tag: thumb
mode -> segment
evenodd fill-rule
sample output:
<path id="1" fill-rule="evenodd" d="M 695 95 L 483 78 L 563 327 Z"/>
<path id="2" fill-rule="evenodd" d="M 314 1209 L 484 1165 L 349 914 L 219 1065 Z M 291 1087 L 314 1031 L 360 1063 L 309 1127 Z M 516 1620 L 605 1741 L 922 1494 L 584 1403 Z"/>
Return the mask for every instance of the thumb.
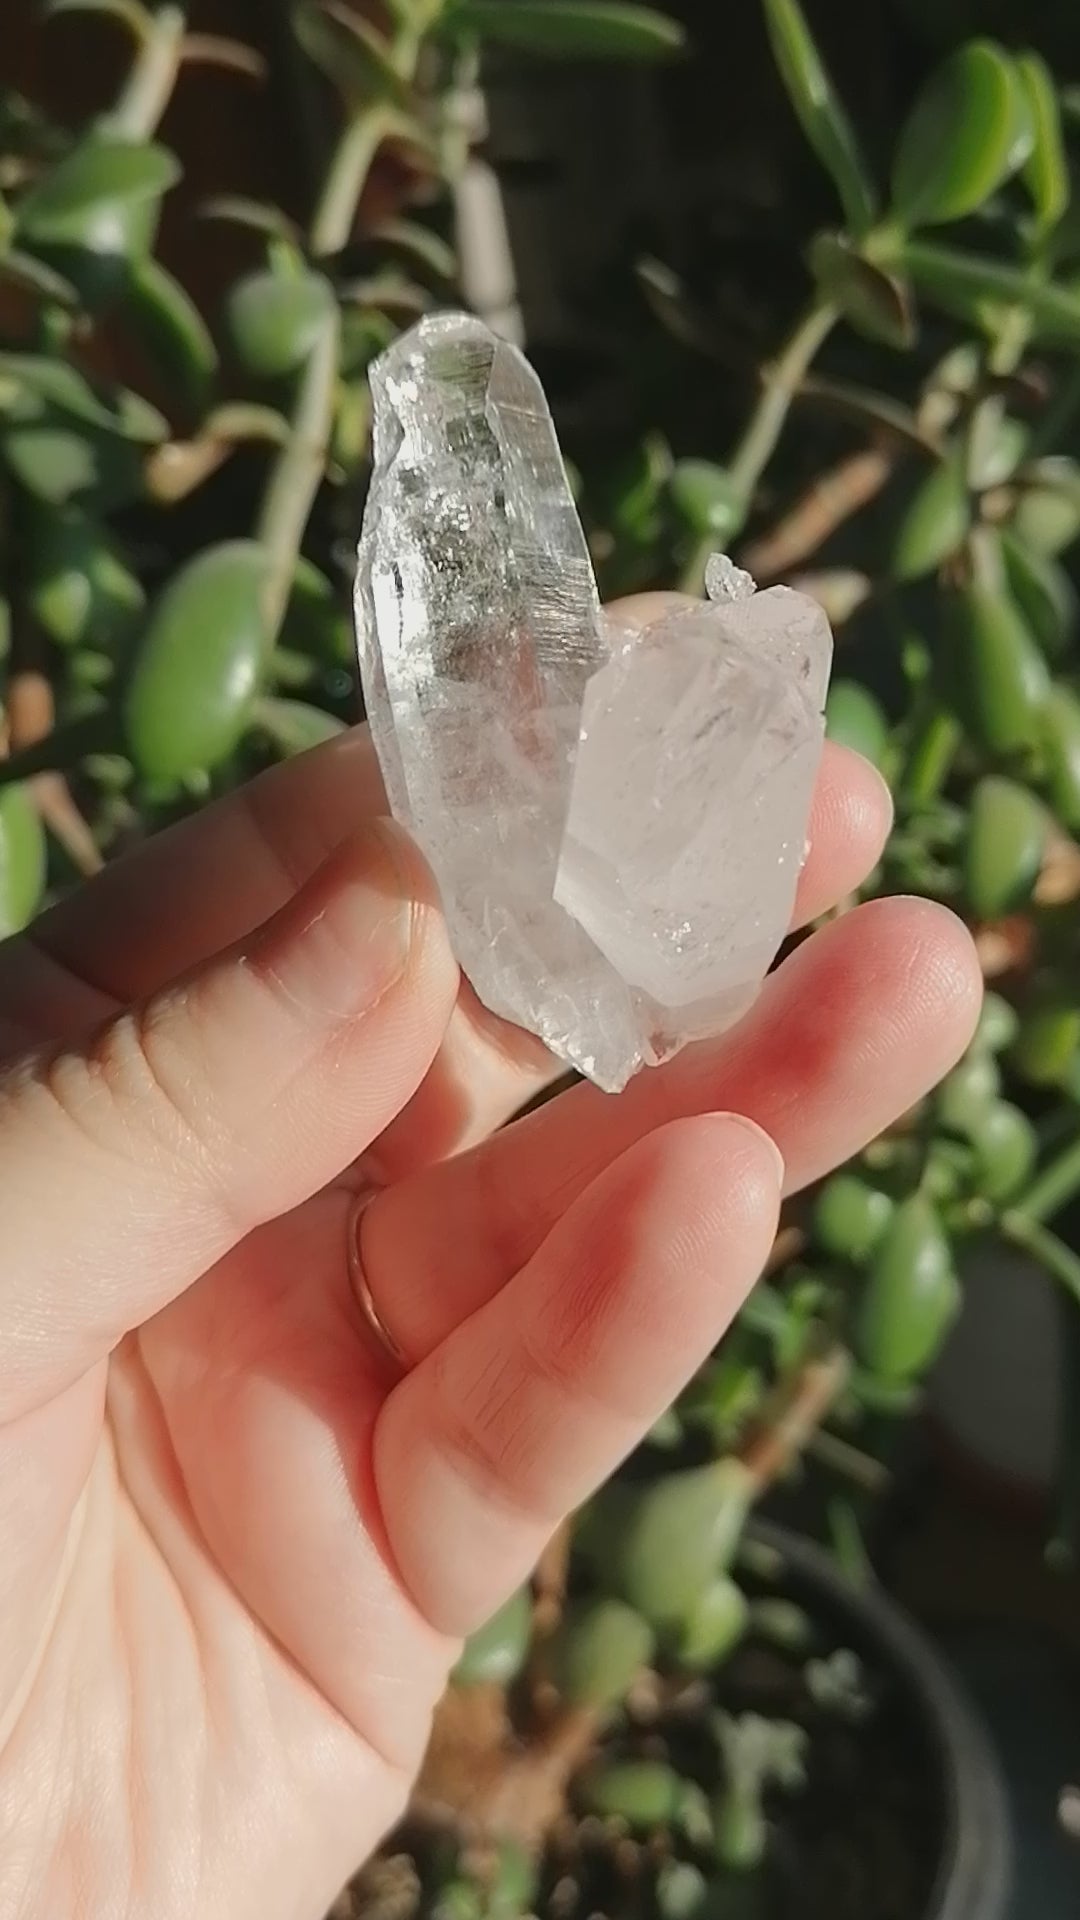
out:
<path id="1" fill-rule="evenodd" d="M 0 1080 L 0 1202 L 5 1254 L 0 1283 L 0 1340 L 5 1359 L 0 1417 L 40 1402 L 108 1353 L 122 1335 L 165 1305 L 256 1226 L 293 1208 L 333 1178 L 372 1142 L 412 1095 L 436 1054 L 456 997 L 457 973 L 427 870 L 403 832 L 381 820 L 345 842 L 280 912 L 243 942 L 148 1000 L 118 1015 L 85 1044 L 19 1061 Z"/>

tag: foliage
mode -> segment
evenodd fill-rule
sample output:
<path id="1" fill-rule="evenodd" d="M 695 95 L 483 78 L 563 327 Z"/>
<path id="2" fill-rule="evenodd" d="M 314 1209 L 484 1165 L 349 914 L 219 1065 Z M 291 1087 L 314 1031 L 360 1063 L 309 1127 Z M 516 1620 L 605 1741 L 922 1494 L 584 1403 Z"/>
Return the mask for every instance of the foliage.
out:
<path id="1" fill-rule="evenodd" d="M 1075 992 L 1080 859 L 1080 693 L 1070 552 L 1080 533 L 1080 467 L 1068 451 L 1080 405 L 1080 239 L 1062 100 L 1045 62 L 981 38 L 951 50 L 911 107 L 887 175 L 875 179 L 798 0 L 761 0 L 778 72 L 843 223 L 804 237 L 808 295 L 734 447 L 671 454 L 656 419 L 641 445 L 585 475 L 584 506 L 597 563 L 611 591 L 681 579 L 696 591 L 708 552 L 729 543 L 758 575 L 805 569 L 840 630 L 841 668 L 829 699 L 829 731 L 880 766 L 896 798 L 897 830 L 866 892 L 916 891 L 958 907 L 976 930 L 987 973 L 1001 976 L 970 1053 L 943 1088 L 785 1220 L 775 1269 L 635 1465 L 580 1518 L 570 1556 L 571 1600 L 534 1644 L 532 1595 L 519 1593 L 462 1655 L 458 1688 L 542 1685 L 571 1723 L 604 1732 L 644 1672 L 711 1673 L 755 1634 L 803 1658 L 811 1710 L 857 1717 L 863 1697 L 843 1650 L 823 1649 L 790 1601 L 749 1596 L 740 1561 L 746 1518 L 780 1478 L 813 1468 L 826 1528 L 853 1577 L 867 1577 L 865 1537 L 899 1420 L 911 1410 L 959 1307 L 968 1248 L 995 1233 L 1040 1259 L 1080 1308 L 1080 1261 L 1046 1223 L 1080 1188 L 1080 1000 Z M 0 767 L 0 929 L 17 930 L 47 897 L 132 838 L 348 722 L 354 702 L 346 582 L 334 558 L 354 528 L 368 461 L 367 365 L 402 322 L 455 296 L 442 204 L 464 157 L 454 99 L 486 37 L 538 56 L 656 59 L 678 53 L 682 33 L 658 11 L 621 0 L 389 0 L 373 26 L 337 0 L 297 0 L 296 61 L 337 89 L 338 137 L 318 196 L 302 226 L 272 206 L 223 196 L 202 211 L 236 229 L 249 250 L 213 327 L 155 255 L 162 205 L 180 170 L 157 130 L 191 45 L 183 6 L 130 0 L 54 0 L 47 13 L 108 12 L 132 41 L 129 76 L 112 108 L 74 134 L 12 98 L 0 118 L 0 274 L 7 334 L 0 342 L 0 617 L 9 755 Z M 656 1759 L 607 1759 L 581 1779 L 579 1802 L 600 1816 L 677 1835 L 656 1881 L 659 1912 L 700 1912 L 718 1879 L 748 1875 L 767 1852 L 774 1794 L 799 1792 L 804 1761 L 801 1726 L 724 1713 L 710 1725 L 716 1796 Z M 795 403 L 812 394 L 844 424 L 853 448 L 773 525 L 775 457 Z M 712 353 L 711 316 L 662 261 L 639 274 L 652 313 L 686 356 Z M 92 368 L 101 334 L 138 345 L 166 411 Z M 357 210 L 371 173 L 387 159 L 407 185 L 396 216 L 357 238 Z M 489 1905 L 520 1912 L 532 1883 L 501 1857 Z M 819 371 L 838 341 L 856 342 L 867 377 L 852 383 Z M 444 1879 L 442 1904 L 486 1911 L 456 1855 Z M 204 499 L 228 498 L 233 520 L 208 543 L 194 534 Z"/>

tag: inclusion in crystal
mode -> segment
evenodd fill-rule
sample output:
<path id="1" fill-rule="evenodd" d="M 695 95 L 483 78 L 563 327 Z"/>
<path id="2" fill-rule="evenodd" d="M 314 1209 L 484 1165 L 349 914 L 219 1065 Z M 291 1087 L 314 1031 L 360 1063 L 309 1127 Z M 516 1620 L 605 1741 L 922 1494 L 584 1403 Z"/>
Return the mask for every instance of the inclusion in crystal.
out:
<path id="1" fill-rule="evenodd" d="M 717 555 L 706 582 L 713 600 L 672 613 L 642 632 L 622 632 L 604 615 L 541 384 L 521 354 L 464 314 L 425 318 L 372 368 L 375 468 L 360 544 L 356 594 L 358 643 L 367 710 L 391 805 L 433 865 L 460 965 L 487 1007 L 539 1035 L 556 1055 L 608 1090 L 618 1090 L 636 1070 L 730 1024 L 752 1002 L 789 922 L 820 748 L 832 636 L 817 604 L 782 587 L 755 594 L 749 577 Z"/>

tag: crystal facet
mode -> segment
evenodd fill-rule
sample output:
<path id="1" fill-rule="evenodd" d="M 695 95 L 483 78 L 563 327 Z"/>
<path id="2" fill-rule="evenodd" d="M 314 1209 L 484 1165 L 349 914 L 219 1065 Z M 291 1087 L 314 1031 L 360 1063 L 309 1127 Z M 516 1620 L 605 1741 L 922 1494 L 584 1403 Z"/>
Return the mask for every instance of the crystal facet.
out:
<path id="1" fill-rule="evenodd" d="M 751 578 L 717 555 L 708 570 L 709 601 L 672 613 L 641 632 L 622 631 L 604 615 L 542 388 L 522 355 L 464 314 L 425 318 L 373 367 L 375 470 L 360 544 L 355 611 L 368 716 L 393 809 L 432 863 L 460 963 L 486 1006 L 538 1034 L 556 1054 L 609 1091 L 687 1042 L 727 1027 L 752 1001 L 788 925 L 821 743 L 832 635 L 817 603 L 781 587 L 754 594 Z"/>

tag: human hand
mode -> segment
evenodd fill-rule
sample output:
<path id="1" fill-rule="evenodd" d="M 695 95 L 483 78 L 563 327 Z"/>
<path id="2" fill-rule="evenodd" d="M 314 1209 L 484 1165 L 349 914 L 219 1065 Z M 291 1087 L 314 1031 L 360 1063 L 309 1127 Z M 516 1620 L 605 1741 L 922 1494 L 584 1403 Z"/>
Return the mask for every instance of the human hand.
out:
<path id="1" fill-rule="evenodd" d="M 536 1043 L 495 1023 L 460 985 L 428 877 L 402 833 L 374 820 L 383 804 L 373 753 L 361 729 L 269 775 L 138 851 L 0 951 L 0 1187 L 5 1251 L 0 1294 L 0 1909 L 4 1918 L 314 1920 L 403 1808 L 457 1646 L 527 1574 L 548 1535 L 636 1442 L 722 1334 L 767 1257 L 780 1195 L 776 1140 L 796 1188 L 851 1154 L 949 1068 L 971 1035 L 980 989 L 970 941 L 950 915 L 921 901 L 877 901 L 827 926 L 786 960 L 737 1031 L 637 1080 L 616 1100 L 583 1086 L 485 1139 L 551 1072 Z M 876 858 L 889 818 L 882 783 L 857 757 L 830 747 L 818 787 L 798 919 L 814 918 L 850 890 Z M 393 1367 L 357 1304 L 349 1234 L 374 1305 L 405 1359 Z"/>

